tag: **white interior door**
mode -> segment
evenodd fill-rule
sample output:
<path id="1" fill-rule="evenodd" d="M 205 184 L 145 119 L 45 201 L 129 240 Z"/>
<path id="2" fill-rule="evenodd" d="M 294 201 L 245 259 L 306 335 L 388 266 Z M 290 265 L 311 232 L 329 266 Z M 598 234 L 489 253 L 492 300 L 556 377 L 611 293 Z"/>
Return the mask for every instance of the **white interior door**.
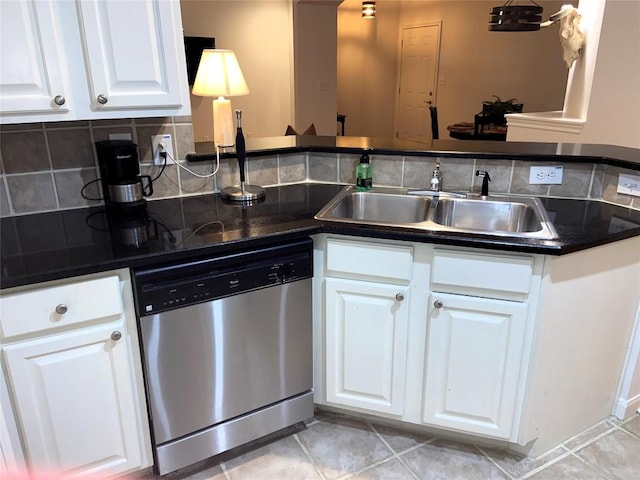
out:
<path id="1" fill-rule="evenodd" d="M 424 26 L 402 27 L 401 54 L 398 95 L 396 105 L 396 138 L 426 143 L 431 139 L 431 130 L 428 106 L 435 103 L 435 92 L 440 35 L 440 24 L 433 24 Z"/>

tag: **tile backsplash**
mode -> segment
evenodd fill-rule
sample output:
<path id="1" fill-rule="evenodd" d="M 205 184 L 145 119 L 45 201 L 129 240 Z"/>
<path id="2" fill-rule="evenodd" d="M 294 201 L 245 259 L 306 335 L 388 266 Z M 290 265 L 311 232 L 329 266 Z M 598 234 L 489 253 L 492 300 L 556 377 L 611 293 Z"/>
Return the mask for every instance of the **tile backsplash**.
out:
<path id="1" fill-rule="evenodd" d="M 63 209 L 77 208 L 103 204 L 100 200 L 86 200 L 80 193 L 84 185 L 99 177 L 94 142 L 108 139 L 110 134 L 128 134 L 138 146 L 142 173 L 156 178 L 161 168 L 152 164 L 150 136 L 168 133 L 172 135 L 174 152 L 170 152 L 173 158 L 199 175 L 208 175 L 215 167 L 215 162 L 185 164 L 186 154 L 194 150 L 191 117 L 171 117 L 4 125 L 0 127 L 0 213 L 2 217 Z M 427 188 L 436 161 L 440 162 L 444 178 L 444 189 L 452 191 L 479 191 L 481 181 L 474 174 L 477 169 L 489 171 L 491 175 L 490 192 L 602 200 L 640 210 L 640 198 L 616 193 L 617 178 L 620 173 L 638 174 L 638 172 L 613 166 L 584 163 L 564 163 L 563 185 L 529 185 L 529 167 L 546 163 L 512 160 L 492 160 L 468 158 L 443 158 L 394 155 L 371 155 L 374 172 L 374 185 L 413 188 Z M 269 186 L 300 182 L 353 183 L 355 167 L 360 155 L 310 152 L 249 158 L 247 164 L 247 181 L 254 184 Z M 237 162 L 234 158 L 222 160 L 215 177 L 201 178 L 175 165 L 169 165 L 154 183 L 153 199 L 204 194 L 218 191 L 224 187 L 238 182 Z M 86 197 L 100 198 L 99 181 L 85 188 Z"/>

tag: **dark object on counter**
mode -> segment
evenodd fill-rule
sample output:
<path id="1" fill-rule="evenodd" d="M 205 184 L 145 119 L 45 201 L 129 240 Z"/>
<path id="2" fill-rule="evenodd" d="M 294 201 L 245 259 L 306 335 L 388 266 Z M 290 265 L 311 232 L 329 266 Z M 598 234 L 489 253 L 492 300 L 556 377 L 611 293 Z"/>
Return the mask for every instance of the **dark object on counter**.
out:
<path id="1" fill-rule="evenodd" d="M 360 163 L 356 167 L 355 173 L 356 181 L 356 190 L 361 191 L 367 191 L 372 189 L 373 185 L 372 179 L 373 175 L 373 170 L 367 153 L 363 153 L 360 158 Z"/>
<path id="2" fill-rule="evenodd" d="M 481 195 L 482 197 L 486 197 L 489 195 L 488 190 L 488 184 L 491 180 L 491 179 L 488 172 L 486 171 L 481 170 L 477 170 L 475 175 L 483 178 L 482 182 L 481 191 Z"/>
<path id="3" fill-rule="evenodd" d="M 114 213 L 126 215 L 137 214 L 146 208 L 146 201 L 145 197 L 153 194 L 152 178 L 148 175 L 140 175 L 138 159 L 137 145 L 129 140 L 104 140 L 95 143 L 99 163 L 101 180 L 105 204 L 108 210 Z"/>
<path id="4" fill-rule="evenodd" d="M 246 154 L 245 141 L 242 129 L 241 118 L 241 110 L 236 110 L 237 127 L 236 140 L 236 149 L 239 168 L 240 182 L 240 186 L 233 186 L 225 187 L 221 193 L 222 198 L 226 200 L 238 202 L 252 202 L 265 196 L 265 190 L 261 187 L 253 185 L 245 185 L 245 168 Z"/>

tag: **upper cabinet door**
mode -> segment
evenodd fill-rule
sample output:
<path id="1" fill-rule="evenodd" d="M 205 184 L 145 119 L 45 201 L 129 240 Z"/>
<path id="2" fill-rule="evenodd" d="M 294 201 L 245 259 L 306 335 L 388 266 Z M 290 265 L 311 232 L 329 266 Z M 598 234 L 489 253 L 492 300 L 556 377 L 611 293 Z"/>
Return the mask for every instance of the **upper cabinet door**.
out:
<path id="1" fill-rule="evenodd" d="M 150 0 L 115 1 L 78 0 L 79 17 L 82 23 L 80 34 L 85 52 L 90 85 L 91 108 L 97 110 L 131 108 L 179 107 L 182 103 L 180 92 L 180 69 L 185 69 L 184 60 L 179 64 L 177 46 L 183 43 L 176 37 L 180 32 L 175 23 L 180 14 L 177 2 Z"/>
<path id="2" fill-rule="evenodd" d="M 54 28 L 54 16 L 51 3 L 31 0 L 2 0 L 0 4 L 0 30 L 2 37 L 0 44 L 0 110 L 3 114 L 20 113 L 56 113 L 67 112 L 69 104 L 63 79 L 61 60 L 58 55 L 62 48 L 59 38 Z"/>

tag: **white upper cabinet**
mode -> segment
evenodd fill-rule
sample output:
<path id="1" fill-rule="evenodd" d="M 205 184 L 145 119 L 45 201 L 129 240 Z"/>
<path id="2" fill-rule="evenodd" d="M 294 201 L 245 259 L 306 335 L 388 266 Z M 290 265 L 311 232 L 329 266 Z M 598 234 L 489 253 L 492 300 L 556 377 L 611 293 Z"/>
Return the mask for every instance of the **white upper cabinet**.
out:
<path id="1" fill-rule="evenodd" d="M 11 123 L 128 117 L 146 117 L 190 114 L 190 109 L 179 2 L 151 0 L 111 1 L 79 0 L 74 1 L 52 0 L 3 0 L 0 4 L 1 31 L 0 36 L 0 123 Z"/>
<path id="2" fill-rule="evenodd" d="M 58 54 L 63 48 L 60 36 L 56 33 L 53 4 L 31 1 L 2 1 L 0 5 L 0 108 L 2 115 L 21 113 L 32 114 L 42 112 L 65 113 L 69 110 L 66 100 L 68 93 L 61 68 L 61 59 Z"/>

